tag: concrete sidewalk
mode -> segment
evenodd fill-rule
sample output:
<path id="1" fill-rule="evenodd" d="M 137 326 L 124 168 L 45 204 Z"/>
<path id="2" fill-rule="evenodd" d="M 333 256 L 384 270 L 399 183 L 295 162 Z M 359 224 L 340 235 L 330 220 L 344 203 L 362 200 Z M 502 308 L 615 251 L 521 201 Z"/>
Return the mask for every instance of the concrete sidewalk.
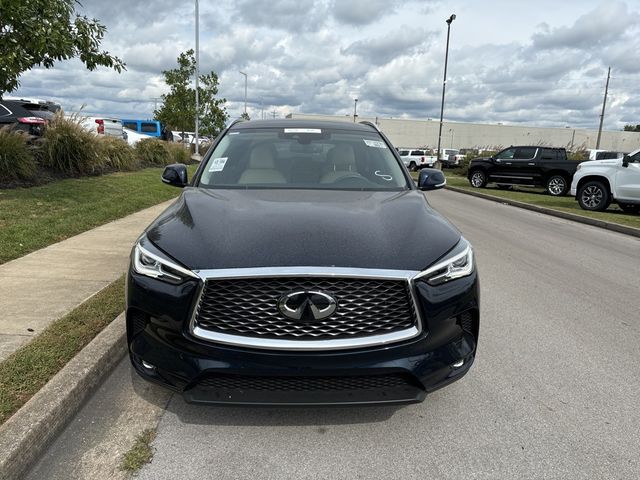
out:
<path id="1" fill-rule="evenodd" d="M 91 230 L 9 262 L 0 266 L 0 362 L 44 329 L 53 321 L 63 316 L 84 301 L 117 279 L 126 270 L 129 254 L 133 243 L 145 227 L 175 200 L 170 200 Z"/>

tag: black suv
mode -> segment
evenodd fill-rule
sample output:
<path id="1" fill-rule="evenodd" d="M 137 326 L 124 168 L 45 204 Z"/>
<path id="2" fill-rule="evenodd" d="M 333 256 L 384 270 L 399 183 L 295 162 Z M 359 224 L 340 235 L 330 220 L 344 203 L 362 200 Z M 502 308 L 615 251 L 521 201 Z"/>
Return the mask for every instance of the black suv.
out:
<path id="1" fill-rule="evenodd" d="M 479 327 L 478 278 L 471 246 L 449 222 L 430 208 L 422 191 L 443 187 L 446 179 L 439 170 L 422 169 L 417 188 L 392 145 L 373 124 L 284 120 L 236 122 L 220 135 L 203 160 L 190 184 L 184 164 L 167 166 L 162 181 L 184 189 L 179 199 L 150 225 L 134 246 L 127 278 L 127 334 L 131 363 L 140 376 L 182 393 L 187 401 L 199 403 L 289 405 L 398 403 L 422 401 L 426 394 L 461 378 L 474 362 Z M 402 248 L 408 243 L 424 245 L 420 250 Z"/>
<path id="2" fill-rule="evenodd" d="M 26 108 L 25 102 L 10 100 L 0 100 L 0 128 L 6 126 L 11 126 L 16 129 L 24 131 L 29 134 L 34 136 L 38 136 L 42 135 L 47 120 L 42 115 L 38 115 L 32 111 Z"/>
<path id="3" fill-rule="evenodd" d="M 517 185 L 539 187 L 545 187 L 550 194 L 556 196 L 566 195 L 579 162 L 568 160 L 565 149 L 536 146 L 512 146 L 498 153 L 492 157 L 473 159 L 470 163 L 468 173 L 469 182 L 473 187 L 482 188 L 492 182 L 497 183 L 499 187 Z"/>

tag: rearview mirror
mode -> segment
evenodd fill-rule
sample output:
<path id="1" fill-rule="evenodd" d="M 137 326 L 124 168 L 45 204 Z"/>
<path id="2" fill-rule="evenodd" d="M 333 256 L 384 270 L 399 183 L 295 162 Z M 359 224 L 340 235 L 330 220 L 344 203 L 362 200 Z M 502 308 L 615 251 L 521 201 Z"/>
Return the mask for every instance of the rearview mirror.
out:
<path id="1" fill-rule="evenodd" d="M 177 164 L 173 164 L 166 166 L 162 174 L 161 178 L 163 183 L 173 186 L 181 188 L 185 187 L 188 183 L 188 178 L 187 167 L 183 164 L 179 163 Z"/>
<path id="2" fill-rule="evenodd" d="M 446 179 L 442 171 L 436 169 L 428 168 L 424 168 L 420 171 L 418 183 L 418 188 L 423 191 L 427 191 L 434 190 L 442 188 L 446 185 Z"/>
<path id="3" fill-rule="evenodd" d="M 624 156 L 622 160 L 622 166 L 626 168 L 629 164 L 629 155 L 624 155 Z"/>

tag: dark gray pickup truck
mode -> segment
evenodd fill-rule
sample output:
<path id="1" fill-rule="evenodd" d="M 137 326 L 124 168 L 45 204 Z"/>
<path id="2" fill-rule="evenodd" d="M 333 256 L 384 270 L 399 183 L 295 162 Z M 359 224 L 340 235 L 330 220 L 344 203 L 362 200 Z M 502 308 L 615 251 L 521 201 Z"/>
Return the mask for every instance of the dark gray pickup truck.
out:
<path id="1" fill-rule="evenodd" d="M 483 188 L 489 183 L 496 183 L 499 187 L 518 185 L 526 186 L 545 187 L 549 193 L 554 196 L 564 195 L 568 192 L 573 176 L 577 169 L 579 162 L 568 160 L 565 149 L 536 146 L 512 146 L 499 152 L 492 157 L 473 159 L 469 165 L 468 178 L 471 185 L 476 188 Z"/>

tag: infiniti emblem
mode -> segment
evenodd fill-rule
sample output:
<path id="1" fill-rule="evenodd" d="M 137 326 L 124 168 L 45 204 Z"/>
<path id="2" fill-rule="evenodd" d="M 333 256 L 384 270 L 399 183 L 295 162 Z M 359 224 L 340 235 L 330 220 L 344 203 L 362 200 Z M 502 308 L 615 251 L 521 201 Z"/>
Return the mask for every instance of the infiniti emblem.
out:
<path id="1" fill-rule="evenodd" d="M 320 291 L 306 290 L 302 290 L 285 294 L 278 300 L 278 308 L 283 315 L 288 318 L 305 322 L 311 322 L 324 319 L 330 316 L 336 311 L 337 303 L 333 297 Z"/>

